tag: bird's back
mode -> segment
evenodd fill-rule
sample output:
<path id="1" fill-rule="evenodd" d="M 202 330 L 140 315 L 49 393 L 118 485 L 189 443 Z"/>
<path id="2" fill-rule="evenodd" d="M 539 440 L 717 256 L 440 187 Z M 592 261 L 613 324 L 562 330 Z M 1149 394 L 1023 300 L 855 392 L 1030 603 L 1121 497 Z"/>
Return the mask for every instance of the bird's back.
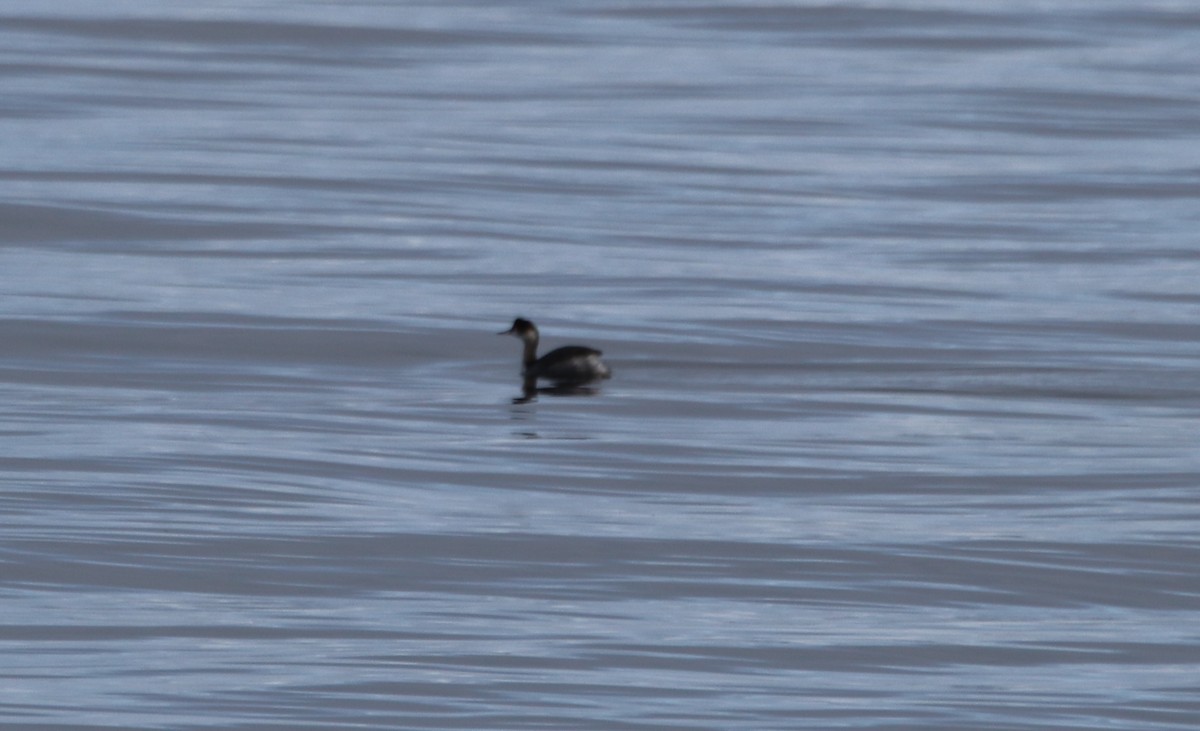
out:
<path id="1" fill-rule="evenodd" d="M 525 375 L 559 382 L 583 382 L 610 377 L 611 370 L 600 358 L 602 351 L 585 346 L 571 345 L 558 348 L 546 354 L 533 363 L 526 371 Z"/>

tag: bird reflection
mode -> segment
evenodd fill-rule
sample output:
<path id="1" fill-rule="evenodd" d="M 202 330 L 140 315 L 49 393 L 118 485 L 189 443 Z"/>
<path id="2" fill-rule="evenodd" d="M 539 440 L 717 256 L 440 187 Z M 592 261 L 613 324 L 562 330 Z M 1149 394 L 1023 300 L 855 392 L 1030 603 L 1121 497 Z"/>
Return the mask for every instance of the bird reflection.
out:
<path id="1" fill-rule="evenodd" d="M 560 396 L 593 396 L 599 391 L 595 387 L 575 384 L 559 384 L 551 386 L 538 387 L 536 378 L 527 377 L 523 379 L 521 396 L 512 398 L 512 404 L 522 404 L 534 402 L 539 395 Z"/>

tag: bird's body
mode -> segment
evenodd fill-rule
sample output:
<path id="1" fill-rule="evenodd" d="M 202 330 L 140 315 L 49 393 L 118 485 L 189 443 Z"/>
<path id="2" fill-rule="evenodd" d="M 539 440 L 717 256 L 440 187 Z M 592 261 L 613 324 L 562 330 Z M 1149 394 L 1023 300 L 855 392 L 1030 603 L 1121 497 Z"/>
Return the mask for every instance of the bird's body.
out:
<path id="1" fill-rule="evenodd" d="M 522 318 L 517 318 L 510 329 L 498 334 L 510 334 L 521 339 L 524 345 L 522 364 L 522 375 L 527 381 L 541 379 L 552 381 L 558 386 L 577 385 L 611 377 L 611 370 L 601 359 L 602 351 L 585 346 L 571 345 L 558 348 L 538 358 L 537 353 L 539 334 L 532 322 Z"/>
<path id="2" fill-rule="evenodd" d="M 558 348 L 537 359 L 532 363 L 523 365 L 523 376 L 546 379 L 558 383 L 584 382 L 611 377 L 611 371 L 600 358 L 603 352 L 589 347 L 573 345 Z"/>

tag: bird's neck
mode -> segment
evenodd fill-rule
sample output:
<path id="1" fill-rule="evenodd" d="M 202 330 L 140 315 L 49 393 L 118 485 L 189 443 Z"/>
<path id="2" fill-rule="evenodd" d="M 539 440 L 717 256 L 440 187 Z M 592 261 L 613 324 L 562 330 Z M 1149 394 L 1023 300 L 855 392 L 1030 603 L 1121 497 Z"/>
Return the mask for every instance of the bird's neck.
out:
<path id="1" fill-rule="evenodd" d="M 523 353 L 523 365 L 527 368 L 535 363 L 537 358 L 538 337 L 523 339 L 524 348 Z"/>

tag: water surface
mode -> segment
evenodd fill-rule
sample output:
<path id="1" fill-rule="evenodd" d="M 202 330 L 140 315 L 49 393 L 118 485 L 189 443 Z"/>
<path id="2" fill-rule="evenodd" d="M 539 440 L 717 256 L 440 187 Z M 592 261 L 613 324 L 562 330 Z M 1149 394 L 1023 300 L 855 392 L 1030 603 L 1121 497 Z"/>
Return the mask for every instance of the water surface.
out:
<path id="1" fill-rule="evenodd" d="M 519 729 L 1194 729 L 1200 721 L 1200 510 L 1195 426 L 1200 415 L 1199 82 L 1194 72 L 1200 15 L 1175 2 L 1083 2 L 687 3 L 214 3 L 189 7 L 13 0 L 0 13 L 0 282 L 0 505 L 3 509 L 0 725 L 24 729 Z M 519 344 L 493 335 L 519 314 L 537 321 L 547 346 L 579 342 L 602 348 L 616 375 L 593 394 L 519 402 Z"/>

